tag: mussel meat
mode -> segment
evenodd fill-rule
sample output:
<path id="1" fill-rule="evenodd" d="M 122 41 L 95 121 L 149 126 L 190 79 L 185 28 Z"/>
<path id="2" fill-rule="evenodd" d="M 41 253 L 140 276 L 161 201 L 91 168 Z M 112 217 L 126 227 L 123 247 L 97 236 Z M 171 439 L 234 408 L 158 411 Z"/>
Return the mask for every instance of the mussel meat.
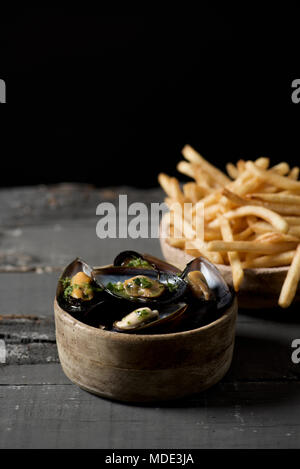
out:
<path id="1" fill-rule="evenodd" d="M 180 302 L 182 303 L 157 306 L 159 309 L 152 309 L 148 306 L 141 307 L 132 311 L 120 320 L 113 323 L 113 330 L 119 332 L 136 333 L 141 332 L 147 329 L 147 332 L 154 332 L 159 328 L 161 332 L 166 324 L 169 331 L 178 322 L 185 312 L 187 307 L 186 303 Z"/>
<path id="2" fill-rule="evenodd" d="M 86 313 L 104 300 L 103 290 L 94 277 L 93 270 L 89 265 L 79 258 L 76 258 L 72 263 L 65 268 L 59 280 L 57 288 L 56 297 L 59 305 L 68 312 L 81 313 Z"/>
<path id="3" fill-rule="evenodd" d="M 185 279 L 189 285 L 189 288 L 193 296 L 197 298 L 202 298 L 207 301 L 213 301 L 216 309 L 220 309 L 227 305 L 229 305 L 233 298 L 233 294 L 217 268 L 209 261 L 202 257 L 198 257 L 188 263 L 181 275 L 181 278 Z"/>

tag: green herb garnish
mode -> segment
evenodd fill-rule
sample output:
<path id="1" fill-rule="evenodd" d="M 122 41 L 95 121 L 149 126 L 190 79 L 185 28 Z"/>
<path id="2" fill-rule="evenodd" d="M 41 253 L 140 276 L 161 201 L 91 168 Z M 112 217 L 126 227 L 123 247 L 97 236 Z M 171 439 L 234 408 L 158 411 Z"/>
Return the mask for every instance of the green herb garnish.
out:
<path id="1" fill-rule="evenodd" d="M 63 296 L 67 301 L 72 294 L 74 290 L 74 289 L 78 289 L 82 290 L 83 295 L 84 299 L 88 299 L 89 298 L 89 294 L 88 292 L 98 293 L 104 290 L 100 287 L 96 285 L 94 285 L 90 283 L 84 283 L 79 285 L 75 284 L 71 285 L 71 278 L 67 277 L 64 278 L 59 281 L 63 284 L 64 291 Z"/>
<path id="2" fill-rule="evenodd" d="M 141 258 L 135 257 L 133 257 L 127 264 L 128 267 L 141 267 L 152 268 L 152 267 L 149 263 L 149 262 Z"/>
<path id="3" fill-rule="evenodd" d="M 148 316 L 149 316 L 150 312 L 148 310 L 144 309 L 143 310 L 137 311 L 136 312 L 139 317 L 144 318 Z"/>
<path id="4" fill-rule="evenodd" d="M 133 280 L 135 284 L 139 287 L 146 288 L 151 288 L 153 284 L 151 284 L 153 283 L 146 278 L 144 277 L 138 277 Z"/>
<path id="5" fill-rule="evenodd" d="M 171 292 L 173 292 L 177 290 L 179 286 L 179 284 L 177 283 L 172 283 L 168 281 L 167 286 L 168 290 Z"/>

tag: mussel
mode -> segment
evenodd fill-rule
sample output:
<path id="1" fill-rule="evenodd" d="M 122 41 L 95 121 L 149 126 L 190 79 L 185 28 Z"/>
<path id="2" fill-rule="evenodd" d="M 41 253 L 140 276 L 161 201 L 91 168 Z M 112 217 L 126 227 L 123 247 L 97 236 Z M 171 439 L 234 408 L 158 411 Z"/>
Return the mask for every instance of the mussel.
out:
<path id="1" fill-rule="evenodd" d="M 179 323 L 181 318 L 184 314 L 187 307 L 186 303 L 181 302 L 173 304 L 156 306 L 159 309 L 152 309 L 148 306 L 143 306 L 132 311 L 120 320 L 113 323 L 113 330 L 124 333 L 154 333 L 159 330 L 161 332 L 169 332 L 173 330 L 175 326 Z"/>
<path id="2" fill-rule="evenodd" d="M 90 310 L 94 308 L 99 304 L 104 301 L 104 292 L 102 287 L 97 282 L 94 275 L 93 270 L 88 264 L 79 258 L 76 258 L 73 262 L 66 267 L 59 280 L 56 293 L 56 298 L 59 305 L 68 312 L 75 313 L 83 313 L 87 314 Z"/>
<path id="3" fill-rule="evenodd" d="M 110 266 L 102 268 L 96 269 L 95 274 L 97 281 L 106 293 L 119 300 L 121 299 L 128 302 L 140 303 L 144 304 L 146 303 L 154 305 L 157 304 L 165 304 L 174 303 L 184 296 L 187 288 L 187 284 L 185 280 L 178 275 L 171 272 L 162 271 L 158 271 L 154 269 L 149 269 L 115 266 Z"/>
<path id="4" fill-rule="evenodd" d="M 217 268 L 213 264 L 203 257 L 198 257 L 187 264 L 181 275 L 182 279 L 186 280 L 189 285 L 192 296 L 196 296 L 193 281 L 194 279 L 198 278 L 199 282 L 199 287 L 202 291 L 203 294 L 202 299 L 214 303 L 214 307 L 218 310 L 223 308 L 224 306 L 229 305 L 233 298 L 233 294 Z"/>

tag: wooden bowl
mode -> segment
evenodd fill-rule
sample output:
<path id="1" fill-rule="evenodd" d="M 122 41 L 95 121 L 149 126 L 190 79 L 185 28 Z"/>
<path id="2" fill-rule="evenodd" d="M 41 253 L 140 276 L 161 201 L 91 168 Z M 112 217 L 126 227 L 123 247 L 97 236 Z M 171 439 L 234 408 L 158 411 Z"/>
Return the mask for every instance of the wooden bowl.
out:
<path id="1" fill-rule="evenodd" d="M 60 361 L 63 369 L 68 378 L 83 389 L 100 396 L 114 400 L 137 403 L 142 402 L 153 402 L 177 399 L 206 389 L 218 382 L 225 375 L 231 364 L 234 345 L 237 310 L 237 302 L 235 297 L 234 301 L 221 318 L 203 327 L 193 330 L 168 334 L 144 335 L 119 334 L 95 328 L 82 323 L 60 308 L 56 301 L 54 305 L 57 344 Z"/>
<path id="2" fill-rule="evenodd" d="M 244 278 L 237 295 L 239 308 L 246 309 L 262 309 L 277 308 L 281 289 L 289 267 L 284 266 L 283 267 L 244 269 Z M 163 218 L 160 229 L 160 242 L 163 255 L 166 261 L 181 269 L 183 269 L 194 257 L 182 250 L 169 245 L 166 239 L 167 227 Z M 233 286 L 231 266 L 216 264 L 217 267 L 223 276 L 228 285 Z M 299 285 L 293 303 L 294 304 L 300 301 L 300 284 Z"/>

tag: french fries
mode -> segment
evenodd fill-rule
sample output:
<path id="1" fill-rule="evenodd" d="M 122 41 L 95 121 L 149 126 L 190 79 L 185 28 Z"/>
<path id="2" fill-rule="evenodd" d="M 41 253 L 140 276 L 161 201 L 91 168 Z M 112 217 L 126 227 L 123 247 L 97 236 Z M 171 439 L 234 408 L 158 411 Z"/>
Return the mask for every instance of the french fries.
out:
<path id="1" fill-rule="evenodd" d="M 292 303 L 300 277 L 300 194 L 299 167 L 292 167 L 284 161 L 272 167 L 269 157 L 261 157 L 253 161 L 239 160 L 236 164 L 226 163 L 227 175 L 206 160 L 188 144 L 181 150 L 185 160 L 180 161 L 177 166 L 177 171 L 193 179 L 182 186 L 176 178 L 163 174 L 159 174 L 159 182 L 166 194 L 166 202 L 170 211 L 170 235 L 166 242 L 195 256 L 204 256 L 212 262 L 231 266 L 234 290 L 238 291 L 244 278 L 244 269 L 289 266 L 288 274 L 282 288 L 278 303 L 281 307 L 286 308 Z M 189 203 L 189 210 L 184 210 L 185 205 Z"/>

